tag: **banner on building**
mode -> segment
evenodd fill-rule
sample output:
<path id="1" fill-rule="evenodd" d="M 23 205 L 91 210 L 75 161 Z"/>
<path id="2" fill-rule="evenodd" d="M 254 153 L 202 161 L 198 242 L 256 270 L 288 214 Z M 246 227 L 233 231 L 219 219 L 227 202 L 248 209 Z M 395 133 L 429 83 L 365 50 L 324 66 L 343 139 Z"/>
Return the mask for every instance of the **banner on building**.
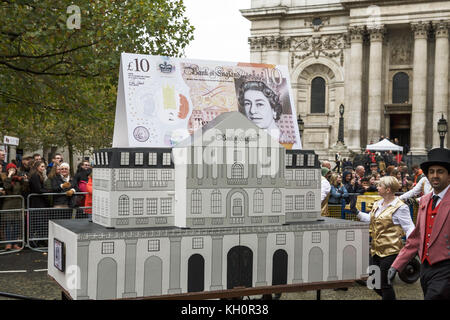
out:
<path id="1" fill-rule="evenodd" d="M 296 114 L 287 66 L 230 62 L 195 60 L 157 56 L 122 53 L 120 69 L 113 143 L 113 147 L 171 147 L 188 136 L 223 112 L 240 111 L 259 127 L 264 129 L 288 149 L 301 149 L 302 147 L 296 118 Z"/>

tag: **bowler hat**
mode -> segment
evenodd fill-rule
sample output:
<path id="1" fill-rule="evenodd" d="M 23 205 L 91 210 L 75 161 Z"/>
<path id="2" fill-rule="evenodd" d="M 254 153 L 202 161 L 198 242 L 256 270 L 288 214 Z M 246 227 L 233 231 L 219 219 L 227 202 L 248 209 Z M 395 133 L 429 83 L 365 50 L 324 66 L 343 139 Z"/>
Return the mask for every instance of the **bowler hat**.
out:
<path id="1" fill-rule="evenodd" d="M 430 166 L 435 165 L 444 166 L 450 174 L 450 150 L 445 148 L 434 148 L 428 152 L 428 159 L 427 161 L 420 164 L 420 168 L 422 169 L 425 174 L 428 174 L 428 170 Z"/>

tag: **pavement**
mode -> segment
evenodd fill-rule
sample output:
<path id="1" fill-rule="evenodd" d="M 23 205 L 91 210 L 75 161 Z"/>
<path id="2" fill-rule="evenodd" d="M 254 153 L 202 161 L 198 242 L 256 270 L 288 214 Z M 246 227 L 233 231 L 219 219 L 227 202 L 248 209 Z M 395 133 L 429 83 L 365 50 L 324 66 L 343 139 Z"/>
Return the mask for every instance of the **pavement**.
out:
<path id="1" fill-rule="evenodd" d="M 58 284 L 47 275 L 47 253 L 37 252 L 26 248 L 19 252 L 0 255 L 0 292 L 5 292 L 45 300 L 61 300 L 61 289 Z M 369 289 L 365 286 L 355 282 L 354 285 L 350 287 L 346 291 L 329 289 L 325 290 L 321 290 L 320 295 L 321 300 L 380 300 L 380 298 L 374 291 Z M 394 287 L 396 294 L 398 300 L 423 300 L 423 294 L 420 285 L 420 280 L 412 284 L 407 284 L 396 278 L 394 283 Z M 282 293 L 281 300 L 316 300 L 317 295 L 316 291 L 305 291 L 307 292 L 286 293 Z M 0 300 L 11 300 L 13 299 L 0 296 Z"/>

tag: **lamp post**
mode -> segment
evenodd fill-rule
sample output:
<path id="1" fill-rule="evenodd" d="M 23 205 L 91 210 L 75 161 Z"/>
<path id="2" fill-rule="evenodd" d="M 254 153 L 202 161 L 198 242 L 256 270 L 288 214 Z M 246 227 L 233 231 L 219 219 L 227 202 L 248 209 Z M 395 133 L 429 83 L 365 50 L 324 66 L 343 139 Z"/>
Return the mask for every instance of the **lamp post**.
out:
<path id="1" fill-rule="evenodd" d="M 304 126 L 304 122 L 299 113 L 297 120 L 299 130 L 300 134 L 301 139 L 303 136 Z"/>
<path id="2" fill-rule="evenodd" d="M 448 127 L 446 119 L 444 119 L 444 116 L 443 113 L 441 119 L 439 119 L 437 127 L 437 130 L 439 134 L 440 138 L 440 148 L 444 148 L 444 142 L 445 136 L 448 131 Z"/>
<path id="3" fill-rule="evenodd" d="M 343 104 L 342 103 L 339 107 L 339 111 L 340 115 L 339 122 L 338 139 L 338 142 L 341 142 L 343 145 L 344 143 L 344 117 L 343 119 L 344 109 L 345 109 Z"/>

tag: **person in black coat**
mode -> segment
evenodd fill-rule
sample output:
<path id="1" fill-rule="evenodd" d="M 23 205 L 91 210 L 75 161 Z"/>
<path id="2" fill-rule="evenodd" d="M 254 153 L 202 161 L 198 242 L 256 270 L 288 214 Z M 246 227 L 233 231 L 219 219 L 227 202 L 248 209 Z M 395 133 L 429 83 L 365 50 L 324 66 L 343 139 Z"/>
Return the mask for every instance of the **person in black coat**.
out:
<path id="1" fill-rule="evenodd" d="M 30 171 L 29 190 L 31 194 L 41 194 L 50 192 L 50 190 L 46 189 L 44 183 L 45 178 L 44 173 L 46 169 L 46 164 L 42 161 L 36 161 L 33 165 L 32 169 Z M 34 196 L 30 196 L 29 208 L 43 208 L 48 207 L 47 200 L 46 196 L 40 196 L 36 195 Z"/>
<path id="2" fill-rule="evenodd" d="M 55 176 L 52 180 L 52 191 L 55 193 L 65 193 L 65 195 L 55 196 L 53 200 L 54 208 L 68 208 L 72 205 L 73 197 L 74 193 L 78 191 L 78 187 L 74 183 L 73 179 L 70 175 L 70 166 L 66 163 L 62 163 L 60 166 L 60 174 Z"/>

